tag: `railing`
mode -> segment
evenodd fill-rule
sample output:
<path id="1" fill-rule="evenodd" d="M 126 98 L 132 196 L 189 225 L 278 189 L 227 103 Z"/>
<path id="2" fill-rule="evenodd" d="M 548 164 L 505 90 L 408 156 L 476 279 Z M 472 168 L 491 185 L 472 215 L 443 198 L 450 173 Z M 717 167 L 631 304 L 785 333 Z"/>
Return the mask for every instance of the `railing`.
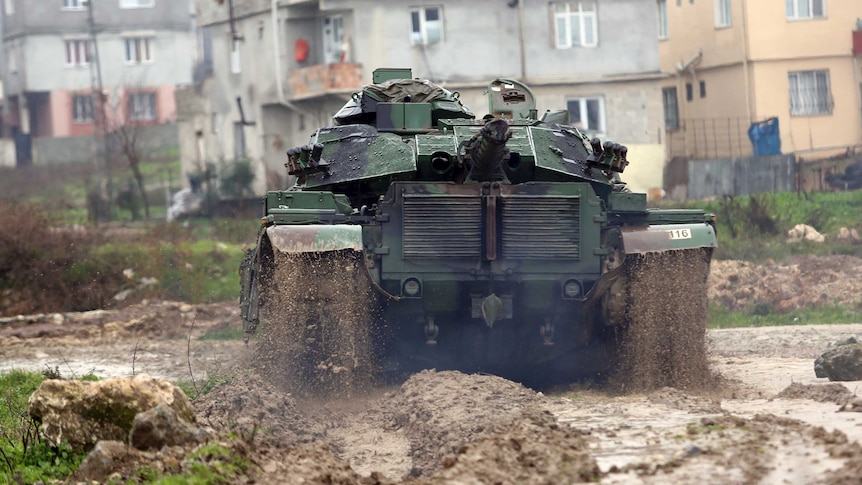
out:
<path id="1" fill-rule="evenodd" d="M 362 71 L 361 64 L 355 63 L 340 63 L 338 64 L 319 64 L 292 70 L 289 75 L 289 92 L 288 96 L 291 100 L 306 99 L 324 95 L 336 91 L 348 91 L 352 89 L 359 90 L 362 85 Z"/>
<path id="2" fill-rule="evenodd" d="M 668 158 L 679 157 L 686 157 L 692 159 L 708 159 L 730 157 L 743 157 L 752 155 L 753 149 L 747 134 L 748 129 L 751 123 L 747 118 L 691 118 L 681 120 L 679 129 L 667 131 L 668 153 Z"/>

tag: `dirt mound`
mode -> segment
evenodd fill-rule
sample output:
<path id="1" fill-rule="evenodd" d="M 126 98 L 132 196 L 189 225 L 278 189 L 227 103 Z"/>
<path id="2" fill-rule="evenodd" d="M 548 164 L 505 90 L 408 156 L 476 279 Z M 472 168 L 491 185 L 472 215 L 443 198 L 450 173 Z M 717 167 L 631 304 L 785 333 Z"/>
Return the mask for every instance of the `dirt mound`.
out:
<path id="1" fill-rule="evenodd" d="M 845 405 L 852 401 L 855 396 L 851 391 L 841 384 L 833 383 L 818 385 L 807 385 L 796 382 L 794 382 L 779 393 L 777 397 L 781 398 L 796 399 L 810 399 L 819 402 L 831 402 L 840 405 Z"/>
<path id="2" fill-rule="evenodd" d="M 202 305 L 194 305 L 171 301 L 146 301 L 116 310 L 98 310 L 83 312 L 52 313 L 0 318 L 0 338 L 16 338 L 34 345 L 40 344 L 43 339 L 76 339 L 89 342 L 100 340 L 108 341 L 133 339 L 142 337 L 164 339 L 186 338 L 192 326 L 199 331 L 239 326 L 238 310 L 233 302 L 224 302 Z"/>
<path id="3" fill-rule="evenodd" d="M 862 271 L 862 258 L 847 256 L 827 256 L 799 255 L 784 263 L 767 262 L 760 264 L 742 261 L 713 261 L 709 281 L 709 300 L 731 310 L 753 310 L 759 305 L 758 311 L 786 313 L 812 306 L 837 304 L 845 306 L 862 304 L 862 279 L 857 277 Z"/>
<path id="4" fill-rule="evenodd" d="M 495 422 L 519 416 L 526 410 L 539 404 L 541 399 L 537 393 L 511 381 L 488 375 L 468 375 L 453 371 L 438 372 L 434 370 L 426 370 L 414 375 L 403 384 L 399 393 L 388 406 L 394 410 L 398 425 L 403 428 L 410 442 L 410 454 L 413 460 L 412 476 L 426 476 L 436 470 L 442 457 L 456 452 L 461 445 L 471 441 Z"/>
<path id="5" fill-rule="evenodd" d="M 262 320 L 255 343 L 256 357 L 252 363 L 259 373 L 268 379 L 293 392 L 308 394 L 350 395 L 354 391 L 369 387 L 375 366 L 374 333 L 378 330 L 374 324 L 376 305 L 360 256 L 351 250 L 325 253 L 276 254 L 274 273 L 263 281 Z"/>
<path id="6" fill-rule="evenodd" d="M 614 383 L 625 390 L 654 389 L 668 386 L 683 389 L 709 388 L 715 380 L 709 368 L 705 339 L 706 331 L 707 302 L 697 296 L 705 295 L 709 268 L 708 254 L 700 250 L 628 256 L 626 272 L 629 283 L 629 306 L 626 313 L 627 327 L 623 329 L 619 370 Z M 695 298 L 685 298 L 685 294 L 692 294 Z"/>
<path id="7" fill-rule="evenodd" d="M 588 445 L 579 432 L 569 426 L 560 426 L 551 413 L 532 410 L 507 421 L 492 424 L 478 439 L 459 448 L 456 454 L 445 457 L 442 462 L 442 468 L 430 478 L 415 482 L 420 484 L 451 483 L 489 483 L 546 484 L 596 482 L 600 476 L 599 468 L 590 453 Z"/>
<path id="8" fill-rule="evenodd" d="M 325 433 L 320 424 L 306 419 L 297 409 L 296 401 L 287 393 L 253 373 L 249 372 L 232 377 L 230 381 L 217 386 L 209 393 L 194 400 L 193 406 L 200 422 L 213 427 L 216 431 L 235 432 L 247 437 L 256 436 L 263 442 L 278 446 L 287 446 L 292 444 L 308 442 L 322 437 Z"/>

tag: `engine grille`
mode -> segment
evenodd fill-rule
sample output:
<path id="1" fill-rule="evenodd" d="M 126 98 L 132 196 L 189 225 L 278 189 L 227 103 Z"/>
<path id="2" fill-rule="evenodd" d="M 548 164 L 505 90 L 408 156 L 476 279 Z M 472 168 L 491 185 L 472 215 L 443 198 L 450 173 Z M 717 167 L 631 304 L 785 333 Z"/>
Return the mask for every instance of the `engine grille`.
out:
<path id="1" fill-rule="evenodd" d="M 483 254 L 483 239 L 482 198 L 478 196 L 430 195 L 404 195 L 402 236 L 403 254 L 404 258 L 481 258 Z M 502 207 L 500 236 L 501 252 L 500 257 L 508 259 L 580 259 L 580 215 L 579 197 L 511 195 L 499 199 Z"/>
<path id="2" fill-rule="evenodd" d="M 514 195 L 503 199 L 502 252 L 505 258 L 538 259 L 579 259 L 580 223 L 579 197 L 520 196 Z"/>
<path id="3" fill-rule="evenodd" d="M 405 258 L 414 257 L 451 257 L 480 258 L 482 247 L 482 213 L 481 196 L 415 196 L 405 195 L 403 214 L 403 254 Z"/>

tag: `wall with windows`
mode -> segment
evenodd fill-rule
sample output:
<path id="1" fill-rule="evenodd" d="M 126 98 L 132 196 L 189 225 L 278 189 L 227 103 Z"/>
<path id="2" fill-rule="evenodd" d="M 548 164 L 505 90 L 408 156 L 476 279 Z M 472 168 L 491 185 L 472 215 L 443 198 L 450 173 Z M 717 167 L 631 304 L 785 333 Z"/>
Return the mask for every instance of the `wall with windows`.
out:
<path id="1" fill-rule="evenodd" d="M 416 76 L 453 81 L 491 79 L 498 76 L 521 77 L 518 8 L 509 6 L 507 1 L 466 2 L 449 0 L 405 2 L 383 2 L 363 0 L 350 2 L 358 26 L 362 26 L 363 34 L 354 37 L 356 59 L 371 69 L 380 66 L 412 66 Z M 551 2 L 536 0 L 524 0 L 524 53 L 526 78 L 533 81 L 588 80 L 607 75 L 657 72 L 659 68 L 656 44 L 657 14 L 653 4 L 639 0 L 594 0 Z"/>
<path id="2" fill-rule="evenodd" d="M 849 56 L 850 42 L 850 32 L 855 27 L 857 18 L 862 17 L 862 2 L 843 0 L 785 0 L 785 2 L 761 2 L 749 0 L 747 4 L 749 10 L 748 19 L 757 19 L 761 22 L 768 18 L 768 28 L 755 28 L 755 23 L 749 31 L 750 45 L 750 55 L 753 60 L 792 58 L 801 58 L 813 56 Z M 795 5 L 789 17 L 786 4 Z"/>
<path id="3" fill-rule="evenodd" d="M 664 81 L 665 90 L 676 89 L 679 123 L 678 128 L 669 130 L 667 137 L 669 156 L 682 155 L 705 158 L 747 155 L 752 150 L 745 131 L 750 123 L 778 116 L 783 151 L 787 153 L 814 150 L 835 152 L 849 145 L 862 143 L 862 123 L 859 74 L 853 72 L 851 33 L 856 27 L 856 18 L 862 18 L 862 2 L 839 0 L 787 0 L 783 1 L 729 0 L 696 1 L 660 0 L 656 4 L 666 3 L 668 18 L 668 36 L 659 43 L 663 70 L 676 73 L 676 78 Z M 705 82 L 707 95 L 700 99 L 699 82 Z M 688 84 L 692 86 L 694 96 L 690 102 L 686 98 Z"/>
<path id="4" fill-rule="evenodd" d="M 783 152 L 806 151 L 814 149 L 839 148 L 851 144 L 862 142 L 862 121 L 857 100 L 858 88 L 850 60 L 834 59 L 800 59 L 781 63 L 758 63 L 753 69 L 756 89 L 757 111 L 758 117 L 779 116 L 782 147 Z M 791 113 L 791 97 L 805 101 L 797 109 L 804 110 L 796 114 Z M 828 87 L 818 86 L 824 73 L 828 79 Z M 791 81 L 791 73 L 797 78 L 795 82 Z"/>
<path id="5" fill-rule="evenodd" d="M 140 86 L 191 83 L 191 57 L 188 53 L 195 48 L 190 33 L 163 31 L 147 33 L 149 61 L 133 62 L 127 60 L 126 47 L 128 41 L 142 38 L 129 31 L 122 34 L 106 34 L 99 36 L 98 44 L 104 88 L 111 89 L 121 86 Z M 76 53 L 76 47 L 70 47 L 70 41 L 76 45 L 87 41 L 76 38 L 71 41 L 56 35 L 29 35 L 24 46 L 26 58 L 40 60 L 27 63 L 26 91 L 45 91 L 55 89 L 90 89 L 93 85 L 91 65 L 93 55 L 85 56 Z M 70 62 L 69 50 L 75 51 Z"/>
<path id="6" fill-rule="evenodd" d="M 659 51 L 661 58 L 661 68 L 663 72 L 675 73 L 690 66 L 701 67 L 721 66 L 734 63 L 741 63 L 744 58 L 743 14 L 741 0 L 702 0 L 694 2 L 671 0 L 663 0 L 667 15 L 667 34 L 659 43 Z"/>

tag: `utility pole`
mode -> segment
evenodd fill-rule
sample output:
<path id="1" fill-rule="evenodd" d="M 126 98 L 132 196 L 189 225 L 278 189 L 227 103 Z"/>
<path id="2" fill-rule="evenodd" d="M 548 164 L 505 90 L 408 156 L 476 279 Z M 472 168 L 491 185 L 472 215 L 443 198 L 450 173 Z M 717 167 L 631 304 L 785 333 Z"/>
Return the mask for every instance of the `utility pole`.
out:
<path id="1" fill-rule="evenodd" d="M 102 140 L 102 151 L 104 167 L 107 183 L 107 206 L 108 220 L 113 219 L 113 188 L 111 164 L 108 149 L 108 131 L 106 102 L 107 100 L 104 91 L 100 58 L 97 37 L 97 32 L 94 19 L 94 13 L 93 0 L 82 0 L 88 10 L 88 21 L 90 40 L 93 50 L 93 57 L 91 65 L 95 65 L 95 98 L 94 103 L 98 103 L 98 115 L 94 115 L 94 121 L 98 132 L 100 132 Z"/>

